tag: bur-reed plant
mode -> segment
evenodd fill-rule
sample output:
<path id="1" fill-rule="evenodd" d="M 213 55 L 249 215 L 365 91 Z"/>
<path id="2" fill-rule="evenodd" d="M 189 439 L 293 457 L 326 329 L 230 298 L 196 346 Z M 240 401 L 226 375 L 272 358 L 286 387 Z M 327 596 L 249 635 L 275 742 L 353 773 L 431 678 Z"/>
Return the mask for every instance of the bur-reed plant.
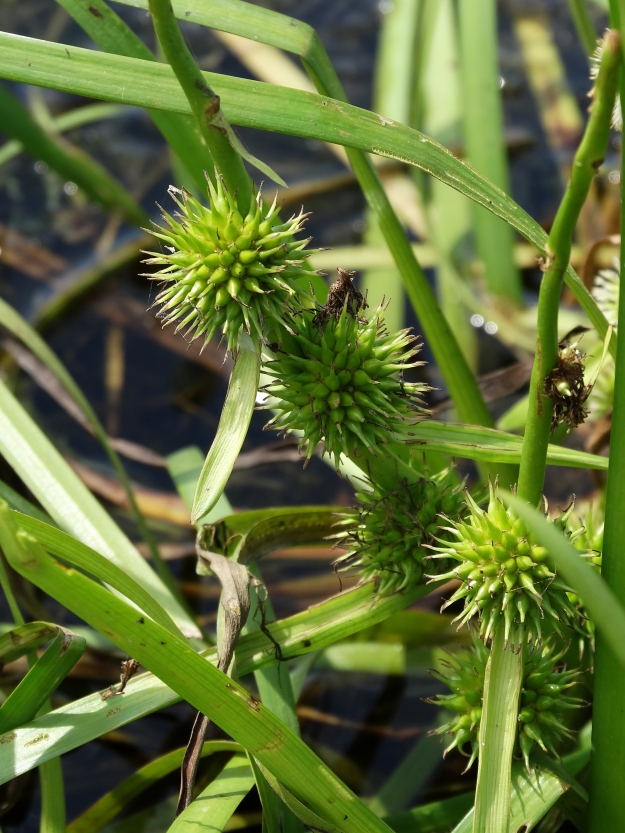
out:
<path id="1" fill-rule="evenodd" d="M 572 649 L 587 672 L 596 628 L 597 647 L 589 818 L 592 831 L 618 828 L 622 799 L 621 722 L 613 713 L 623 675 L 625 618 L 618 550 L 621 519 L 622 388 L 616 351 L 613 435 L 604 532 L 574 523 L 575 506 L 554 514 L 542 497 L 547 460 L 605 468 L 605 461 L 590 454 L 550 450 L 551 429 L 583 420 L 589 385 L 583 381 L 583 356 L 575 342 L 558 340 L 558 310 L 565 280 L 614 358 L 616 337 L 604 313 L 569 265 L 575 225 L 606 148 L 622 62 L 618 4 L 603 44 L 588 124 L 574 160 L 570 182 L 548 237 L 502 190 L 415 129 L 350 106 L 318 37 L 309 27 L 263 8 L 233 0 L 183 6 L 166 0 L 126 0 L 149 11 L 165 62 L 160 64 L 103 0 L 85 8 L 74 0 L 61 1 L 103 52 L 1 35 L 0 76 L 146 107 L 197 184 L 206 176 L 205 192 L 170 189 L 180 211 L 151 229 L 162 248 L 149 254 L 162 290 L 156 300 L 162 318 L 195 340 L 223 339 L 235 364 L 217 434 L 202 467 L 192 451 L 169 468 L 197 526 L 200 569 L 222 585 L 215 646 L 209 646 L 161 562 L 158 577 L 89 493 L 11 392 L 0 382 L 0 451 L 43 508 L 0 484 L 0 545 L 10 567 L 144 665 L 147 674 L 126 681 L 113 709 L 99 693 L 45 714 L 36 714 L 80 653 L 80 639 L 47 623 L 25 624 L 3 568 L 0 577 L 17 625 L 0 642 L 3 661 L 34 650 L 49 636 L 55 640 L 0 709 L 0 775 L 3 781 L 39 765 L 43 784 L 42 830 L 100 830 L 137 790 L 138 774 L 67 827 L 58 755 L 181 698 L 200 710 L 188 747 L 149 765 L 152 778 L 182 766 L 178 816 L 167 829 L 202 830 L 206 807 L 221 830 L 254 784 L 261 799 L 264 830 L 416 831 L 427 817 L 442 830 L 500 833 L 554 822 L 553 804 L 568 790 L 586 802 L 586 792 L 574 779 L 590 756 L 582 746 L 560 765 L 558 756 L 573 749 L 576 727 L 570 714 L 583 705 L 580 671 L 570 663 Z M 463 820 L 454 798 L 384 820 L 342 782 L 299 737 L 294 688 L 284 663 L 367 631 L 449 580 L 443 607 L 455 606 L 457 625 L 471 627 L 469 646 L 453 650 L 434 673 L 452 692 L 434 699 L 454 715 L 438 729 L 479 769 L 473 808 Z M 369 157 L 370 152 L 412 165 L 473 199 L 481 214 L 475 224 L 491 290 L 520 301 L 509 236 L 514 227 L 541 248 L 545 260 L 537 310 L 536 348 L 523 442 L 495 430 L 475 378 L 439 306 Z M 280 182 L 279 177 L 243 147 L 230 122 L 342 143 L 400 272 L 463 426 L 438 425 L 427 410 L 418 336 L 407 329 L 388 330 L 384 321 L 388 301 L 371 309 L 346 264 L 328 289 L 307 262 L 314 256 L 302 231 L 305 211 L 290 216 L 255 185 L 243 161 Z M 319 453 L 357 487 L 353 509 L 317 506 L 233 514 L 223 493 L 258 401 L 270 414 L 268 427 L 298 437 L 304 464 Z M 180 33 L 177 17 L 250 37 L 299 55 L 320 94 L 302 93 L 201 72 Z M 287 620 L 273 622 L 257 561 L 271 547 L 325 541 L 345 547 L 334 567 L 359 577 L 357 587 Z M 34 351 L 90 420 L 93 416 L 71 377 L 28 324 L 3 303 L 0 322 Z M 239 744 L 224 748 L 236 754 L 196 798 L 193 789 L 200 759 L 214 748 L 203 739 L 212 720 Z M 476 21 L 466 21 L 467 2 L 460 17 L 463 63 L 473 71 L 468 98 L 474 100 L 482 66 L 471 52 Z M 461 453 L 480 462 L 484 482 L 466 485 L 452 458 Z M 495 95 L 484 104 L 491 137 L 500 140 Z M 477 110 L 466 119 L 469 154 L 479 155 L 475 139 Z M 423 11 L 411 20 L 420 39 L 429 25 Z M 108 198 L 128 208 L 127 197 L 113 188 Z M 509 285 L 493 272 L 496 262 L 505 264 Z M 505 185 L 500 152 L 493 176 Z M 492 22 L 493 4 L 482 3 L 481 14 Z M 488 32 L 489 60 L 493 64 L 494 32 Z M 258 693 L 244 684 L 253 671 Z"/>

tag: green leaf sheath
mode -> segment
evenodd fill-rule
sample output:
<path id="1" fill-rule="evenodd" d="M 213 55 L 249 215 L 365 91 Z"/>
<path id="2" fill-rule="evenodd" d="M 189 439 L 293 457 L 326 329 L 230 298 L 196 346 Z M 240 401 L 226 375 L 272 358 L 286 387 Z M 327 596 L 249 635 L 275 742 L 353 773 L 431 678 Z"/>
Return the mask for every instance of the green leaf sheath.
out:
<path id="1" fill-rule="evenodd" d="M 247 212 L 252 194 L 252 182 L 245 169 L 242 158 L 234 148 L 230 138 L 232 131 L 222 111 L 219 96 L 214 92 L 201 73 L 184 40 L 173 12 L 170 0 L 150 0 L 149 6 L 154 26 L 160 45 L 182 88 L 199 126 L 201 134 L 209 150 L 219 174 L 223 177 L 231 192 L 236 194 L 241 213 Z"/>
<path id="2" fill-rule="evenodd" d="M 185 642 L 146 616 L 137 616 L 137 610 L 112 596 L 108 590 L 81 574 L 54 561 L 32 537 L 18 532 L 25 554 L 18 560 L 11 559 L 12 566 L 91 625 L 111 638 L 118 646 L 136 659 L 239 742 L 301 802 L 346 833 L 381 833 L 389 829 L 321 762 L 314 753 L 277 718 L 244 689 L 203 659 Z"/>
<path id="3" fill-rule="evenodd" d="M 477 170 L 506 193 L 510 191 L 506 152 L 503 135 L 503 119 L 499 83 L 499 69 L 497 51 L 497 3 L 493 0 L 460 0 L 458 7 L 459 18 L 458 23 L 461 49 L 464 114 L 463 120 L 465 145 L 468 159 Z M 520 305 L 522 299 L 522 288 L 519 273 L 514 262 L 513 251 L 514 241 L 512 228 L 479 206 L 473 206 L 477 248 L 485 270 L 486 286 L 491 293 Z"/>
<path id="4" fill-rule="evenodd" d="M 508 833 L 512 768 L 512 757 L 517 731 L 517 706 L 520 694 L 523 665 L 522 646 L 504 642 L 504 628 L 500 625 L 496 632 L 486 670 L 483 707 L 479 741 L 480 749 L 475 808 L 472 833 Z"/>
<path id="5" fill-rule="evenodd" d="M 602 60 L 595 88 L 595 96 L 587 127 L 574 159 L 570 182 L 557 213 L 548 241 L 545 271 L 541 284 L 538 303 L 537 344 L 530 386 L 528 411 L 518 485 L 519 496 L 537 506 L 540 501 L 543 487 L 547 446 L 549 441 L 554 401 L 545 395 L 545 380 L 556 364 L 558 352 L 557 320 L 564 275 L 568 265 L 576 223 L 597 170 L 604 158 L 609 138 L 611 120 L 621 63 L 620 37 L 617 31 L 608 31 Z"/>
<path id="6" fill-rule="evenodd" d="M 375 114 L 323 96 L 232 77 L 203 73 L 207 81 L 222 98 L 225 114 L 231 123 L 308 138 L 318 139 L 398 160 L 422 169 L 504 219 L 542 252 L 546 252 L 547 235 L 534 220 L 506 195 L 435 141 L 413 129 L 382 119 Z M 0 33 L 0 75 L 9 79 L 121 103 L 189 115 L 190 109 L 169 66 L 67 46 L 69 59 L 62 45 Z M 572 268 L 568 266 L 565 281 L 601 337 L 605 338 L 609 325 L 592 297 Z M 613 333 L 609 352 L 615 357 L 616 337 Z M 73 60 L 75 70 L 70 76 L 67 72 L 67 60 Z M 29 62 L 22 57 L 28 52 Z"/>
<path id="7" fill-rule="evenodd" d="M 70 144 L 62 137 L 48 135 L 34 120 L 26 109 L 4 86 L 0 84 L 0 106 L 3 116 L 3 132 L 20 142 L 26 151 L 33 157 L 44 161 L 54 170 L 66 179 L 72 181 L 82 189 L 89 197 L 108 209 L 120 209 L 129 221 L 139 226 L 147 224 L 148 218 L 146 214 L 121 184 L 117 181 L 98 163 L 80 149 Z"/>
<path id="8" fill-rule="evenodd" d="M 613 622 L 609 631 L 599 631 L 596 642 L 593 709 L 592 751 L 590 781 L 589 833 L 617 830 L 622 825 L 625 814 L 625 798 L 622 781 L 625 770 L 625 717 L 622 706 L 625 687 L 625 666 L 615 652 L 611 637 L 617 638 L 622 645 L 625 638 L 623 623 Z M 602 559 L 602 577 L 621 605 L 625 608 L 625 566 L 623 558 L 623 542 L 625 538 L 625 395 L 625 352 L 618 348 L 615 369 L 614 398 L 610 447 L 610 463 L 608 473 Z M 621 48 L 625 53 L 625 1 L 611 2 L 612 24 L 619 27 L 621 34 Z M 625 212 L 621 211 L 621 240 L 620 265 L 622 271 L 625 264 Z M 625 293 L 619 293 L 619 321 L 625 321 Z M 620 93 L 622 102 L 625 85 L 621 76 Z M 621 166 L 621 184 L 625 173 L 625 167 Z"/>
<path id="9" fill-rule="evenodd" d="M 224 490 L 246 436 L 254 409 L 260 374 L 260 357 L 249 339 L 249 347 L 244 347 L 240 350 L 232 373 L 226 398 L 221 414 L 216 436 L 209 451 L 197 483 L 191 516 L 193 523 L 208 513 L 216 504 Z"/>

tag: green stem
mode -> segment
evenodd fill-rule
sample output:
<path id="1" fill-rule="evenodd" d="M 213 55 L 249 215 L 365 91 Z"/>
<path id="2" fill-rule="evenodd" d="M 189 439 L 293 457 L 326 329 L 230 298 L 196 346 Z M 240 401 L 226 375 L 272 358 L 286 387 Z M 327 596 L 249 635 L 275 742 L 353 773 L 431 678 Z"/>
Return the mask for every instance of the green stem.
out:
<path id="1" fill-rule="evenodd" d="M 233 193 L 237 192 L 237 200 L 242 213 L 247 213 L 252 195 L 252 181 L 245 169 L 242 158 L 231 143 L 232 130 L 221 109 L 219 96 L 210 88 L 192 56 L 180 31 L 170 0 L 149 0 L 149 6 L 159 43 L 183 90 L 199 126 L 202 137 L 213 158 L 217 170 Z"/>
<path id="2" fill-rule="evenodd" d="M 596 48 L 598 37 L 591 17 L 587 5 L 587 0 L 568 0 L 571 14 L 573 18 L 578 35 L 587 54 L 592 55 Z"/>
<path id="3" fill-rule="evenodd" d="M 622 788 L 622 774 L 625 770 L 625 715 L 621 706 L 625 687 L 625 671 L 598 632 L 596 641 L 591 768 L 588 833 L 598 833 L 619 829 L 625 816 L 625 794 Z M 622 557 L 622 542 L 625 536 L 625 420 L 625 346 L 620 339 L 617 346 L 610 454 L 606 498 L 605 524 L 602 559 L 602 577 L 623 605 L 625 603 L 625 562 Z M 625 0 L 611 2 L 611 24 L 621 30 L 621 46 L 625 54 L 625 42 L 623 28 L 625 21 Z M 621 275 L 625 273 L 625 213 L 621 210 L 621 239 L 620 262 Z M 625 321 L 625 293 L 619 293 L 619 321 Z M 622 102 L 625 91 L 625 80 L 621 77 L 620 91 Z M 625 175 L 625 167 L 622 160 L 621 184 Z"/>
<path id="4" fill-rule="evenodd" d="M 519 496 L 536 506 L 540 502 L 545 475 L 547 447 L 549 442 L 554 401 L 545 394 L 545 380 L 556 364 L 558 353 L 558 337 L 557 333 L 558 311 L 564 275 L 569 262 L 572 240 L 577 220 L 591 184 L 606 152 L 621 60 L 619 33 L 610 29 L 606 34 L 603 56 L 595 88 L 595 97 L 587 127 L 575 157 L 569 185 L 558 210 L 548 241 L 547 250 L 548 258 L 538 300 L 537 345 L 530 386 L 528 414 L 524 438 L 518 486 Z"/>
<path id="5" fill-rule="evenodd" d="M 517 715 L 523 668 L 522 629 L 517 633 L 517 643 L 505 645 L 503 625 L 496 630 L 486 670 L 481 724 L 479 742 L 480 749 L 475 808 L 473 822 L 473 833 L 508 833 L 510 806 L 512 759 L 517 729 Z"/>

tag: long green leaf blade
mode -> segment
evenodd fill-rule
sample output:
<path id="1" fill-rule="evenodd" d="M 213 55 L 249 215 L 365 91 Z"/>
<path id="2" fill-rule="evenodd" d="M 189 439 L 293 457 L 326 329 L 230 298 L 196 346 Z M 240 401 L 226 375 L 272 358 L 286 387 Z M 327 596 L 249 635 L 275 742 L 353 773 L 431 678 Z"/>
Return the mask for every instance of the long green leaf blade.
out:
<path id="1" fill-rule="evenodd" d="M 331 142 L 373 153 L 419 167 L 502 218 L 545 254 L 547 235 L 531 217 L 503 192 L 436 142 L 415 130 L 379 117 L 375 114 L 323 96 L 212 73 L 205 73 L 208 83 L 223 99 L 225 116 L 234 124 Z M 186 114 L 191 111 L 170 68 L 164 65 L 71 47 L 55 44 L 0 32 L 0 75 L 11 80 L 40 85 L 115 102 Z M 592 297 L 570 266 L 565 281 L 603 339 L 609 325 Z M 615 353 L 616 337 L 613 333 L 610 352 Z M 72 73 L 67 73 L 69 60 L 73 60 Z"/>
<path id="2" fill-rule="evenodd" d="M 190 645 L 150 619 L 136 616 L 136 610 L 111 594 L 106 588 L 83 575 L 54 561 L 32 537 L 17 533 L 26 553 L 18 561 L 11 557 L 11 565 L 27 578 L 98 630 L 104 631 L 121 648 L 175 689 L 185 700 L 212 720 L 237 741 L 291 793 L 314 812 L 346 833 L 382 833 L 389 830 L 288 727 L 240 686 L 197 654 Z"/>
<path id="3" fill-rule="evenodd" d="M 458 457 L 479 460 L 519 463 L 523 442 L 523 437 L 495 429 L 478 426 L 444 423 L 428 420 L 411 427 L 412 440 L 416 443 L 423 443 L 427 449 L 439 451 Z M 603 470 L 608 469 L 608 458 L 556 445 L 548 445 L 547 464 Z"/>
<path id="4" fill-rule="evenodd" d="M 5 386 L 0 381 L 0 452 L 57 523 L 81 541 L 111 561 L 142 585 L 168 613 L 185 634 L 200 637 L 199 630 L 117 525 L 79 479 L 51 443 Z"/>

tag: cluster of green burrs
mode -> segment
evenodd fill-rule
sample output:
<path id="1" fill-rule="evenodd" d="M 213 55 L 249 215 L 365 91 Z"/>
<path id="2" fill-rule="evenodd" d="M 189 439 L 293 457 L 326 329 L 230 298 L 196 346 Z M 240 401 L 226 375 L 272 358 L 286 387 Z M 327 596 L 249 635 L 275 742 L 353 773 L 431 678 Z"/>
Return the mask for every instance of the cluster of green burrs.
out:
<path id="1" fill-rule="evenodd" d="M 147 276 L 165 284 L 154 303 L 161 306 L 159 315 L 167 323 L 178 322 L 176 332 L 186 327 L 193 340 L 202 336 L 206 344 L 219 330 L 226 336 L 229 350 L 236 351 L 239 333 L 244 329 L 257 340 L 265 339 L 272 326 L 277 332 L 290 321 L 288 300 L 302 289 L 296 285 L 297 279 L 312 274 L 301 266 L 312 252 L 304 250 L 310 239 L 296 240 L 295 235 L 302 229 L 306 216 L 302 213 L 283 223 L 279 219 L 275 200 L 269 209 L 263 204 L 260 192 L 254 194 L 246 217 L 239 212 L 235 198 L 218 176 L 216 188 L 208 180 L 209 206 L 205 207 L 188 192 L 171 187 L 169 191 L 181 211 L 173 217 L 162 211 L 166 227 L 156 227 L 150 233 L 164 242 L 166 251 L 162 253 L 146 252 L 152 256 L 146 263 L 163 267 L 157 274 Z"/>
<path id="2" fill-rule="evenodd" d="M 453 713 L 453 718 L 438 728 L 436 734 L 453 734 L 452 742 L 445 749 L 443 755 L 446 756 L 452 749 L 456 748 L 469 759 L 465 772 L 471 767 L 479 753 L 479 731 L 482 709 L 486 666 L 489 658 L 489 649 L 472 633 L 472 649 L 458 651 L 439 663 L 445 670 L 431 672 L 434 677 L 448 686 L 452 693 L 448 695 L 439 695 L 428 701 L 435 705 L 440 706 Z M 465 751 L 468 745 L 470 752 Z"/>
<path id="3" fill-rule="evenodd" d="M 436 537 L 446 535 L 440 527 L 440 513 L 455 519 L 467 511 L 462 492 L 462 484 L 455 484 L 451 468 L 432 476 L 426 476 L 414 483 L 403 482 L 397 490 L 388 492 L 368 482 L 356 492 L 357 505 L 341 515 L 337 526 L 341 530 L 333 536 L 346 551 L 335 563 L 338 569 L 357 569 L 364 580 L 378 579 L 380 594 L 410 589 L 421 581 L 424 570 L 423 560 L 429 553 L 428 546 L 434 543 Z"/>
<path id="4" fill-rule="evenodd" d="M 381 306 L 376 309 L 368 320 L 360 316 L 360 309 L 350 295 L 334 315 L 328 303 L 321 311 L 302 310 L 292 325 L 296 333 L 283 336 L 282 350 L 263 369 L 274 380 L 264 388 L 270 396 L 265 406 L 278 412 L 267 426 L 286 433 L 301 431 L 301 447 L 308 461 L 319 442 L 323 441 L 326 453 L 333 457 L 338 471 L 340 453 L 357 456 L 366 450 L 373 454 L 379 451 L 380 445 L 406 436 L 408 423 L 422 412 L 420 396 L 427 388 L 424 384 L 403 382 L 402 372 L 423 363 L 412 360 L 421 347 L 408 329 L 389 335 L 384 329 Z"/>
<path id="5" fill-rule="evenodd" d="M 544 751 L 558 757 L 557 746 L 572 735 L 562 721 L 563 712 L 583 705 L 582 699 L 569 696 L 565 693 L 577 683 L 580 671 L 568 671 L 560 665 L 564 652 L 556 653 L 554 644 L 550 641 L 531 653 L 524 663 L 519 708 L 516 754 L 522 755 L 529 771 L 531 754 L 537 746 Z M 431 702 L 455 714 L 452 719 L 436 730 L 437 734 L 453 734 L 453 739 L 444 754 L 455 748 L 470 759 L 465 770 L 469 769 L 479 754 L 479 735 L 483 701 L 485 675 L 489 652 L 474 634 L 472 649 L 455 653 L 443 662 L 444 672 L 433 672 L 434 676 L 446 684 L 453 693 L 446 695 L 437 695 Z"/>
<path id="6" fill-rule="evenodd" d="M 434 558 L 451 558 L 460 563 L 445 574 L 431 577 L 437 579 L 459 579 L 463 582 L 442 608 L 464 599 L 464 609 L 456 619 L 461 625 L 480 615 L 480 635 L 486 642 L 492 637 L 499 621 L 503 616 L 506 644 L 514 624 L 524 624 L 528 643 L 537 644 L 542 638 L 542 621 L 546 614 L 550 621 L 550 626 L 560 634 L 560 623 L 578 627 L 584 617 L 580 608 L 570 600 L 571 590 L 557 575 L 547 549 L 539 545 L 522 520 L 504 507 L 491 483 L 488 508 L 483 511 L 466 492 L 470 513 L 466 520 L 453 521 L 445 529 L 457 539 L 452 543 L 439 539 Z M 554 521 L 565 534 L 572 537 L 567 525 L 573 509 L 572 505 Z"/>

